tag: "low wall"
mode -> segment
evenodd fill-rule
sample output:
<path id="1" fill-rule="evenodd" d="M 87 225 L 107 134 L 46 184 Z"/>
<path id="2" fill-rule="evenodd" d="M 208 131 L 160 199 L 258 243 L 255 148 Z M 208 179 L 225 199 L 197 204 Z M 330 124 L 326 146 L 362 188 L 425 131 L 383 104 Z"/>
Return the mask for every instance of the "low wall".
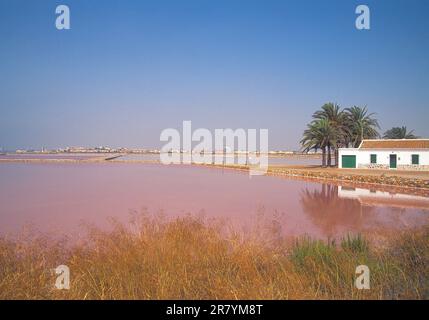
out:
<path id="1" fill-rule="evenodd" d="M 389 169 L 389 165 L 381 164 L 358 164 L 358 168 L 363 169 Z"/>
<path id="2" fill-rule="evenodd" d="M 408 170 L 425 171 L 429 171 L 429 165 L 400 165 L 398 164 L 397 168 L 403 170 Z"/>
<path id="3" fill-rule="evenodd" d="M 402 164 L 398 164 L 397 166 L 397 170 L 417 171 L 429 171 L 429 165 L 410 165 L 412 164 L 406 165 Z M 362 169 L 390 169 L 390 166 L 385 164 L 358 164 L 357 168 Z"/>

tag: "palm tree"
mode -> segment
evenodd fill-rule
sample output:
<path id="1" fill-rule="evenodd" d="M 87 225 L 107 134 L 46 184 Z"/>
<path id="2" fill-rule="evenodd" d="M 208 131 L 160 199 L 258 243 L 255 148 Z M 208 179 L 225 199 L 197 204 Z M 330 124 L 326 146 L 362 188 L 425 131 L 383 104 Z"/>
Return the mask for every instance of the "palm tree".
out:
<path id="1" fill-rule="evenodd" d="M 321 108 L 313 114 L 313 120 L 308 126 L 304 133 L 301 143 L 305 152 L 312 149 L 316 150 L 321 149 L 323 156 L 322 162 L 323 166 L 331 166 L 331 150 L 335 155 L 335 165 L 338 165 L 338 149 L 341 147 L 350 147 L 348 146 L 358 147 L 363 139 L 371 139 L 379 137 L 378 129 L 379 127 L 378 121 L 373 117 L 375 113 L 368 113 L 367 107 L 360 107 L 354 106 L 343 111 L 338 104 L 330 103 L 326 103 Z M 326 161 L 326 152 L 327 154 L 327 164 Z"/>
<path id="2" fill-rule="evenodd" d="M 347 124 L 347 116 L 345 112 L 341 110 L 340 106 L 338 104 L 330 103 L 325 103 L 321 108 L 321 110 L 317 111 L 313 114 L 313 118 L 317 120 L 326 119 L 335 130 L 337 137 L 336 141 L 328 147 L 328 165 L 330 166 L 331 149 L 333 149 L 335 156 L 335 164 L 337 167 L 338 161 L 338 149 L 345 144 L 345 138 L 349 130 Z"/>
<path id="3" fill-rule="evenodd" d="M 315 150 L 322 149 L 322 166 L 331 165 L 331 156 L 330 152 L 331 147 L 337 143 L 339 137 L 339 133 L 336 127 L 332 125 L 328 119 L 318 119 L 312 121 L 304 132 L 303 138 L 301 142 L 304 151 Z M 326 154 L 328 155 L 326 160 Z"/>
<path id="4" fill-rule="evenodd" d="M 351 145 L 356 148 L 358 147 L 363 139 L 374 139 L 380 136 L 377 130 L 380 128 L 378 120 L 373 117 L 376 114 L 372 113 L 368 113 L 367 106 L 363 107 L 353 106 L 353 107 L 345 109 L 346 115 L 346 125 L 349 129 L 348 133 L 345 140 L 345 146 Z"/>
<path id="5" fill-rule="evenodd" d="M 326 147 L 322 145 L 323 137 L 321 137 L 318 130 L 317 129 L 316 125 L 313 123 L 307 124 L 307 128 L 304 132 L 302 140 L 300 142 L 302 146 L 304 152 L 308 152 L 308 151 L 312 150 L 316 151 L 320 149 L 322 150 L 322 166 L 325 167 L 326 165 Z"/>
<path id="6" fill-rule="evenodd" d="M 383 138 L 388 139 L 417 139 L 418 137 L 413 134 L 414 130 L 407 132 L 407 130 L 406 126 L 401 126 L 403 127 L 394 127 L 384 133 Z"/>

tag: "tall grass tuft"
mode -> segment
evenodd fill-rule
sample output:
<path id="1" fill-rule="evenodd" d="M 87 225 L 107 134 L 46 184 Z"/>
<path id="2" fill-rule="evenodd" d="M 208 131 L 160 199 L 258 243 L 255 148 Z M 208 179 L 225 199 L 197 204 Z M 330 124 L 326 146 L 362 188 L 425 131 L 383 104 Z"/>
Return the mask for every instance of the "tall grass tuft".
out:
<path id="1" fill-rule="evenodd" d="M 358 253 L 367 253 L 369 249 L 369 245 L 367 240 L 363 238 L 364 237 L 360 234 L 353 236 L 349 234 L 347 234 L 347 236 L 343 238 L 341 242 L 341 246 L 344 250 L 353 252 Z"/>

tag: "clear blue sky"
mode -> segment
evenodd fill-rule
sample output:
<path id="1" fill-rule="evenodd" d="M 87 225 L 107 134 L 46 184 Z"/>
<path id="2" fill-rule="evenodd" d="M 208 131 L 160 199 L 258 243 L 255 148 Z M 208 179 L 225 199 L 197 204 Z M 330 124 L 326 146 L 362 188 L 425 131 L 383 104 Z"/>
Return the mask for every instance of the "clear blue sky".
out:
<path id="1" fill-rule="evenodd" d="M 405 125 L 419 135 L 429 137 L 429 0 L 330 1 L 211 0 L 137 1 L 34 1 L 0 0 L 0 145 L 3 149 L 53 147 L 73 145 L 97 146 L 160 147 L 159 136 L 163 129 L 171 127 L 179 128 L 183 120 L 192 120 L 194 128 L 269 128 L 271 149 L 297 149 L 302 132 L 314 111 L 327 101 L 336 102 L 345 107 L 353 105 L 367 105 L 372 112 L 376 112 L 384 130 L 392 126 Z M 371 31 L 358 31 L 355 27 L 355 9 L 358 4 L 367 4 L 371 10 Z M 55 7 L 66 3 L 71 9 L 71 30 L 60 31 L 55 28 Z"/>

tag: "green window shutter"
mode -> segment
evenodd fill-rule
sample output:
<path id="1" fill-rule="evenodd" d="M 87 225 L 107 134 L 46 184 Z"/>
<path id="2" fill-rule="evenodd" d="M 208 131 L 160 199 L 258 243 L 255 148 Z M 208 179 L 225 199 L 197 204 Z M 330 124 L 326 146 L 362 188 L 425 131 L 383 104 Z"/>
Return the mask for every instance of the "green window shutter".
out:
<path id="1" fill-rule="evenodd" d="M 377 162 L 377 155 L 375 154 L 371 154 L 370 157 L 370 163 L 372 164 L 376 164 Z"/>
<path id="2" fill-rule="evenodd" d="M 412 164 L 415 165 L 419 165 L 419 155 L 417 154 L 413 154 L 412 157 Z"/>

